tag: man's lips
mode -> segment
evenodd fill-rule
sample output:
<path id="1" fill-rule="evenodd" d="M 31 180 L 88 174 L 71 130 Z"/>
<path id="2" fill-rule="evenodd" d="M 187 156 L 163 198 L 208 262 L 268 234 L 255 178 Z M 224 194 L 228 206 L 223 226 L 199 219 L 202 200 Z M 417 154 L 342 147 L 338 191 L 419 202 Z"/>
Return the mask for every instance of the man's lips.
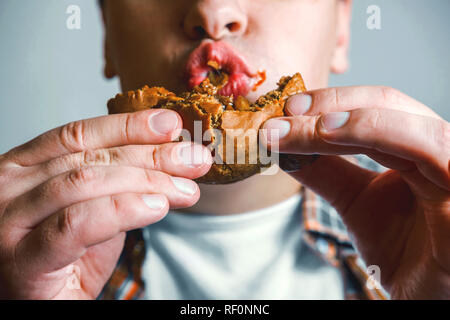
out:
<path id="1" fill-rule="evenodd" d="M 222 71 L 228 74 L 229 78 L 227 83 L 224 87 L 220 89 L 219 94 L 227 96 L 233 95 L 235 97 L 247 95 L 251 88 L 252 84 L 257 76 L 257 73 L 252 72 L 242 57 L 237 54 L 229 45 L 221 41 L 216 42 L 210 41 L 202 43 L 199 47 L 192 52 L 188 60 L 186 68 L 187 76 L 187 84 L 189 91 L 208 77 L 208 73 L 212 71 L 212 67 L 208 65 L 208 62 L 213 61 L 217 63 Z"/>

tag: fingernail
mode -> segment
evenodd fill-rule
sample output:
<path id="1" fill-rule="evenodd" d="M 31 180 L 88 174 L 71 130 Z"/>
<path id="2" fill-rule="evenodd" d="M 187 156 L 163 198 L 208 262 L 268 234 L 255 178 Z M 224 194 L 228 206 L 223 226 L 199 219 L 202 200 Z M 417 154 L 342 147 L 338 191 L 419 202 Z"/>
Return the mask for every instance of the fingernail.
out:
<path id="1" fill-rule="evenodd" d="M 142 199 L 147 206 L 151 209 L 155 210 L 159 210 L 165 207 L 166 203 L 165 198 L 159 195 L 142 195 Z"/>
<path id="2" fill-rule="evenodd" d="M 336 112 L 334 113 L 330 113 L 325 115 L 321 117 L 320 123 L 322 127 L 325 131 L 331 131 L 340 128 L 345 125 L 349 118 L 350 114 L 349 112 Z"/>
<path id="3" fill-rule="evenodd" d="M 265 123 L 263 128 L 267 130 L 266 134 L 267 140 L 270 144 L 274 142 L 278 139 L 282 139 L 286 136 L 287 136 L 291 129 L 291 126 L 290 122 L 283 120 L 271 119 L 273 120 L 269 120 Z"/>
<path id="4" fill-rule="evenodd" d="M 295 115 L 302 115 L 306 113 L 311 107 L 312 103 L 312 98 L 310 95 L 306 94 L 299 94 L 291 97 L 290 97 L 286 103 L 286 108 L 290 114 Z"/>
<path id="5" fill-rule="evenodd" d="M 211 158 L 206 154 L 210 151 L 198 144 L 187 143 L 189 144 L 181 145 L 178 149 L 178 159 L 186 166 L 193 168 L 199 167 L 208 162 L 207 160 Z"/>
<path id="6" fill-rule="evenodd" d="M 188 195 L 193 195 L 196 193 L 197 189 L 195 183 L 183 178 L 171 177 L 172 181 L 174 185 L 179 191 Z"/>
<path id="7" fill-rule="evenodd" d="M 151 115 L 149 119 L 149 126 L 151 130 L 160 135 L 166 135 L 176 129 L 178 125 L 178 118 L 176 114 L 172 111 L 162 110 L 159 112 Z"/>

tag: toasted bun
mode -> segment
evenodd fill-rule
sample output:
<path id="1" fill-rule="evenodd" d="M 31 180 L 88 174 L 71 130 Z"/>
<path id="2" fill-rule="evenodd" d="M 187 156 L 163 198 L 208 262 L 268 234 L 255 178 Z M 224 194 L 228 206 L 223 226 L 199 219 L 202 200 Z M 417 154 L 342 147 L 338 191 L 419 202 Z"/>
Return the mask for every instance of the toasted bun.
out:
<path id="1" fill-rule="evenodd" d="M 146 86 L 138 90 L 128 92 L 124 94 L 119 94 L 108 102 L 108 109 L 110 114 L 134 112 L 152 108 L 161 108 L 170 109 L 178 112 L 183 120 L 184 127 L 194 136 L 194 121 L 201 121 L 203 133 L 211 129 L 217 129 L 212 134 L 212 139 L 216 154 L 216 158 L 223 161 L 216 161 L 206 175 L 196 180 L 201 183 L 216 184 L 224 184 L 239 181 L 260 172 L 262 168 L 270 165 L 262 165 L 257 155 L 255 160 L 250 159 L 249 143 L 244 143 L 253 132 L 257 132 L 264 122 L 271 118 L 285 115 L 284 111 L 285 101 L 289 96 L 306 91 L 302 76 L 298 73 L 291 77 L 282 77 L 278 83 L 278 88 L 259 98 L 255 103 L 251 104 L 243 97 L 238 97 L 235 101 L 230 97 L 218 95 L 218 88 L 207 79 L 194 89 L 179 96 L 161 87 L 151 87 Z M 226 161 L 226 144 L 217 136 L 217 132 L 221 132 L 224 139 L 231 131 L 236 139 L 234 144 L 235 154 L 233 161 Z M 205 144 L 210 145 L 211 141 Z M 239 159 L 246 159 L 240 162 Z"/>

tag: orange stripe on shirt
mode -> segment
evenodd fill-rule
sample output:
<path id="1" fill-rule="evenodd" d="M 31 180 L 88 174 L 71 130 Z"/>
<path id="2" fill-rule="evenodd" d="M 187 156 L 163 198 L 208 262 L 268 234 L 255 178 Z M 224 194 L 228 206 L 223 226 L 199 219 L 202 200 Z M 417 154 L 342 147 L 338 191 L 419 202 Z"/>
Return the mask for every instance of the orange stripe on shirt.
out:
<path id="1" fill-rule="evenodd" d="M 132 300 L 136 293 L 139 287 L 137 283 L 134 281 L 133 281 L 130 286 L 129 290 L 126 295 L 125 295 L 123 299 L 126 300 Z"/>

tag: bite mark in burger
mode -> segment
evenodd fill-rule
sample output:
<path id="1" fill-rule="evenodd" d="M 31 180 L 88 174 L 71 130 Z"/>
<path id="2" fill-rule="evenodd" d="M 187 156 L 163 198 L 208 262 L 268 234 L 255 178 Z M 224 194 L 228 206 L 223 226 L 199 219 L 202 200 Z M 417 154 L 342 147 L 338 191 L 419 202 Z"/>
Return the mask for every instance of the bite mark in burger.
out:
<path id="1" fill-rule="evenodd" d="M 186 68 L 187 84 L 188 90 L 192 90 L 196 86 L 197 86 L 207 78 L 209 78 L 211 83 L 218 87 L 218 94 L 225 96 L 232 96 L 236 98 L 239 96 L 245 96 L 252 90 L 256 90 L 259 85 L 265 80 L 265 71 L 253 71 L 242 56 L 237 53 L 232 47 L 225 42 L 219 41 L 205 40 L 189 56 Z"/>
<path id="2" fill-rule="evenodd" d="M 146 86 L 141 89 L 123 94 L 119 94 L 108 102 L 109 114 L 133 112 L 153 108 L 159 108 L 170 109 L 178 112 L 183 120 L 184 127 L 194 136 L 194 121 L 201 121 L 202 133 L 212 131 L 212 143 L 208 141 L 205 145 L 213 145 L 216 151 L 215 158 L 221 160 L 214 163 L 206 175 L 195 180 L 200 183 L 217 184 L 232 183 L 249 177 L 260 172 L 262 168 L 272 165 L 262 163 L 257 151 L 256 161 L 251 161 L 251 155 L 250 144 L 247 139 L 254 132 L 258 132 L 263 123 L 271 118 L 284 116 L 285 101 L 289 96 L 306 91 L 302 76 L 298 73 L 290 77 L 282 77 L 278 83 L 278 88 L 258 98 L 254 103 L 250 103 L 243 95 L 237 95 L 235 100 L 232 96 L 221 95 L 219 87 L 212 84 L 210 78 L 206 77 L 189 92 L 185 92 L 179 96 L 161 87 L 151 87 Z M 235 141 L 233 151 L 234 156 L 231 160 L 226 158 L 226 137 L 232 133 Z M 307 163 L 311 156 L 302 156 Z M 218 131 L 221 135 L 219 139 L 217 135 Z M 219 81 L 219 86 L 224 84 Z M 216 64 L 212 64 L 213 69 Z"/>

